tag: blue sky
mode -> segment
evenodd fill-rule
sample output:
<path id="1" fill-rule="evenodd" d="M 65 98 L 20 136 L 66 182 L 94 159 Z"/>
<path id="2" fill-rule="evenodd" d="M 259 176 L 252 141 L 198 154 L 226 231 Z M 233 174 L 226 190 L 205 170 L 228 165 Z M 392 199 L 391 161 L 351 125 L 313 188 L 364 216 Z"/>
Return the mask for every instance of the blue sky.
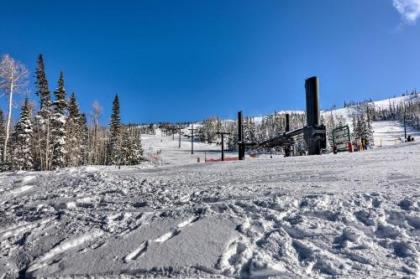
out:
<path id="1" fill-rule="evenodd" d="M 420 29 L 416 22 L 420 12 L 420 0 L 236 0 L 217 0 L 81 1 L 0 1 L 2 23 L 0 27 L 0 54 L 8 53 L 28 66 L 33 75 L 37 54 L 44 54 L 51 90 L 55 89 L 59 71 L 64 70 L 67 93 L 75 91 L 85 112 L 89 112 L 91 104 L 96 99 L 104 108 L 103 123 L 108 121 L 113 95 L 119 93 L 123 122 L 184 121 L 199 120 L 210 116 L 233 117 L 239 109 L 250 115 L 266 114 L 275 110 L 304 108 L 304 79 L 317 74 L 321 80 L 321 104 L 324 109 L 336 104 L 341 107 L 345 100 L 379 99 L 400 94 L 405 91 L 420 87 Z M 4 96 L 0 101 L 4 108 L 5 102 Z"/>

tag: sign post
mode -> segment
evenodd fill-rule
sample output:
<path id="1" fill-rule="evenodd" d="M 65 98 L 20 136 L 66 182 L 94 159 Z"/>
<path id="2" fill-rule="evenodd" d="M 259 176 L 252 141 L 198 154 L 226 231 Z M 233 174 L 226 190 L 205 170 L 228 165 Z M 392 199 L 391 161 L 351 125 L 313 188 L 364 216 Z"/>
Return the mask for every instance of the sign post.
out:
<path id="1" fill-rule="evenodd" d="M 349 150 L 349 146 L 351 146 L 350 129 L 348 125 L 344 125 L 346 126 L 341 126 L 334 129 L 333 129 L 332 133 L 333 141 L 333 148 L 338 152 L 343 152 L 347 151 L 351 152 L 351 150 Z"/>

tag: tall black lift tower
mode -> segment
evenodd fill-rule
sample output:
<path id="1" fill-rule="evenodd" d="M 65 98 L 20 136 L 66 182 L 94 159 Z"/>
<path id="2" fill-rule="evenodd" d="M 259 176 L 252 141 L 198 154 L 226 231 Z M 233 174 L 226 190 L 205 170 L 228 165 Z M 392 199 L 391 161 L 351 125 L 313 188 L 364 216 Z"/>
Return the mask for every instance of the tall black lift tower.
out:
<path id="1" fill-rule="evenodd" d="M 225 135 L 229 135 L 231 133 L 225 132 L 217 132 L 216 134 L 220 135 L 221 137 L 221 161 L 224 161 L 224 149 L 225 151 L 224 146 L 224 137 Z"/>
<path id="2" fill-rule="evenodd" d="M 290 148 L 294 143 L 294 137 L 298 135 L 303 134 L 305 142 L 307 147 L 308 155 L 317 155 L 321 154 L 321 151 L 326 148 L 326 130 L 325 126 L 320 124 L 319 86 L 319 79 L 316 77 L 311 77 L 305 81 L 306 101 L 306 111 L 307 123 L 305 127 L 296 130 L 290 131 L 289 115 L 286 113 L 286 132 L 266 141 L 259 143 L 245 143 L 243 136 L 243 129 L 242 125 L 243 121 L 242 111 L 238 113 L 238 141 L 239 159 L 243 161 L 245 152 L 245 146 L 251 146 L 255 148 L 269 148 L 281 146 L 285 149 L 285 155 L 290 156 Z"/>
<path id="3" fill-rule="evenodd" d="M 307 147 L 309 155 L 317 155 L 321 154 L 321 150 L 326 148 L 326 130 L 325 126 L 320 124 L 320 116 L 319 93 L 319 77 L 311 77 L 305 81 L 306 97 L 306 109 L 307 125 L 304 129 L 304 137 Z"/>
<path id="4" fill-rule="evenodd" d="M 237 124 L 238 130 L 238 156 L 239 160 L 244 160 L 245 158 L 245 146 L 243 128 L 243 118 L 242 111 L 239 111 L 238 114 L 238 126 Z"/>
<path id="5" fill-rule="evenodd" d="M 191 131 L 191 154 L 194 154 L 194 131 L 198 130 L 199 129 L 194 129 L 194 128 L 193 124 L 192 124 L 190 129 L 187 129 Z"/>

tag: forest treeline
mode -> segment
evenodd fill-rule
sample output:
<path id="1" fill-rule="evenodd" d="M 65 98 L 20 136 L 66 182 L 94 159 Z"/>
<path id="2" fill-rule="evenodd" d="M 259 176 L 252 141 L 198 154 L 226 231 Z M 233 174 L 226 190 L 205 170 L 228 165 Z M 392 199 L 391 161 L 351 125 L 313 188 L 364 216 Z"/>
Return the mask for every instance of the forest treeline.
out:
<path id="1" fill-rule="evenodd" d="M 76 95 L 74 91 L 69 97 L 65 88 L 64 72 L 60 73 L 56 89 L 51 93 L 45 69 L 43 56 L 39 54 L 34 75 L 35 79 L 35 95 L 38 100 L 32 100 L 29 95 L 25 96 L 18 119 L 13 120 L 13 110 L 15 95 L 24 92 L 30 74 L 24 65 L 8 55 L 4 55 L 0 62 L 0 89 L 7 100 L 8 110 L 6 115 L 0 108 L 0 149 L 1 155 L 0 162 L 1 170 L 54 170 L 66 167 L 73 167 L 85 165 L 131 165 L 138 164 L 144 159 L 139 127 L 132 125 L 125 125 L 121 124 L 119 96 L 115 95 L 112 106 L 111 120 L 108 126 L 99 125 L 102 112 L 102 108 L 98 102 L 93 102 L 90 116 L 93 125 L 88 125 L 88 116 L 80 110 Z"/>
<path id="2" fill-rule="evenodd" d="M 189 125 L 188 123 L 129 124 L 125 125 L 121 123 L 119 95 L 115 95 L 112 105 L 112 113 L 110 123 L 105 126 L 101 125 L 102 107 L 95 101 L 89 114 L 81 112 L 75 92 L 68 95 L 65 88 L 64 72 L 60 73 L 55 91 L 51 91 L 45 70 L 43 55 L 39 55 L 34 73 L 35 83 L 35 98 L 31 99 L 29 95 L 25 96 L 18 119 L 13 119 L 13 109 L 16 94 L 24 92 L 28 82 L 29 73 L 25 66 L 8 55 L 4 55 L 0 62 L 0 89 L 6 99 L 7 107 L 6 114 L 0 109 L 0 170 L 53 170 L 61 168 L 88 165 L 135 165 L 144 160 L 140 134 L 154 134 L 159 129 L 169 135 L 179 133 Z M 372 100 L 345 102 L 345 108 L 352 112 L 351 129 L 352 140 L 365 142 L 371 146 L 375 144 L 373 138 L 372 121 L 389 120 L 406 121 L 407 125 L 420 130 L 420 98 L 417 92 L 403 94 L 405 102 L 389 102 L 389 106 L 376 106 Z M 244 118 L 244 141 L 251 143 L 263 142 L 285 132 L 286 124 L 286 113 L 275 112 L 267 116 L 258 118 L 248 117 Z M 208 143 L 220 143 L 219 132 L 227 132 L 226 141 L 226 149 L 237 150 L 238 142 L 236 121 L 212 117 L 203 121 L 196 127 L 195 140 Z M 345 119 L 343 115 L 331 110 L 321 114 L 321 123 L 326 125 L 329 151 L 333 145 L 332 132 L 335 128 L 349 124 L 349 119 Z M 305 127 L 306 117 L 304 112 L 290 112 L 290 130 Z M 295 151 L 305 150 L 305 143 L 301 137 L 296 140 Z M 281 148 L 273 150 L 281 152 Z"/>

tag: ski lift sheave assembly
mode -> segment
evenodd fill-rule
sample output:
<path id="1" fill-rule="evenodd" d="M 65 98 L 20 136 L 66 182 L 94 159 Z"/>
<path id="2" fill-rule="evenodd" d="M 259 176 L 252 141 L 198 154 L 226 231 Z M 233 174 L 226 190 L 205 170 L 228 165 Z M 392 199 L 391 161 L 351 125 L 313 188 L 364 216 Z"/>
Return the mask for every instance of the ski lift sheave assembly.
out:
<path id="1" fill-rule="evenodd" d="M 265 148 L 282 147 L 286 157 L 290 156 L 291 148 L 295 142 L 294 137 L 302 134 L 307 147 L 308 155 L 320 155 L 323 149 L 326 149 L 327 142 L 326 133 L 326 127 L 320 123 L 319 87 L 319 77 L 312 77 L 305 80 L 306 102 L 306 126 L 302 128 L 290 131 L 290 121 L 289 114 L 286 114 L 286 125 L 285 132 L 275 137 L 260 143 L 245 142 L 243 128 L 243 116 L 242 111 L 238 112 L 238 154 L 239 160 L 244 160 L 246 147 L 249 146 L 253 148 Z"/>

